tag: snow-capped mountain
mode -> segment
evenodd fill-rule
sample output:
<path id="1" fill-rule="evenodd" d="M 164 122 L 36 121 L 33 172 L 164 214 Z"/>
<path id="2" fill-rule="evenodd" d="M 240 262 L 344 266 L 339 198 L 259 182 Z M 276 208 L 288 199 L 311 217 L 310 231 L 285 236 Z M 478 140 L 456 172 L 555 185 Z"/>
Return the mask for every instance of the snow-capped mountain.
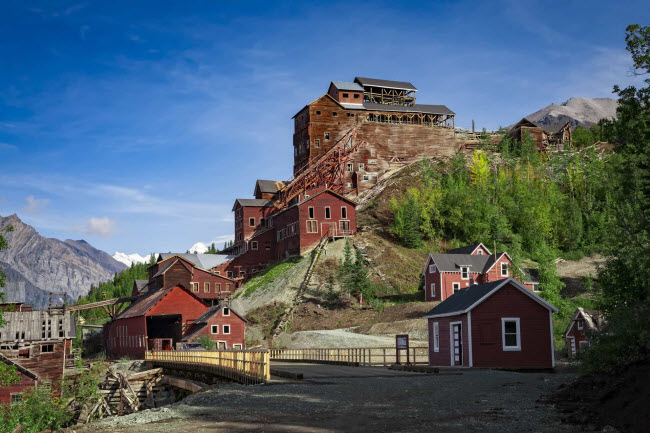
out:
<path id="1" fill-rule="evenodd" d="M 132 254 L 128 254 L 119 252 L 115 252 L 115 253 L 112 257 L 116 260 L 130 267 L 134 263 L 144 263 L 149 262 L 151 254 L 143 257 L 136 253 Z"/>
<path id="2" fill-rule="evenodd" d="M 189 250 L 189 253 L 194 254 L 202 254 L 208 251 L 209 247 L 209 246 L 204 243 L 200 242 L 196 242 Z"/>

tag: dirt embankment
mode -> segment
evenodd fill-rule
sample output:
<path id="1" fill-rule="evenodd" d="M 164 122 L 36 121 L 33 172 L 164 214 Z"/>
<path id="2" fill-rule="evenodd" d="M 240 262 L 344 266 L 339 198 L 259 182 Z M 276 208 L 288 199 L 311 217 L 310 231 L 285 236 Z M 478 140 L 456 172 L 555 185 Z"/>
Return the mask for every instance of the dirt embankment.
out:
<path id="1" fill-rule="evenodd" d="M 623 432 L 638 433 L 647 432 L 650 425 L 650 359 L 627 366 L 619 371 L 586 375 L 579 378 L 573 382 L 561 385 L 549 399 L 563 415 L 563 421 L 570 423 L 583 425 L 592 430 L 596 428 L 600 429 L 610 425 Z"/>

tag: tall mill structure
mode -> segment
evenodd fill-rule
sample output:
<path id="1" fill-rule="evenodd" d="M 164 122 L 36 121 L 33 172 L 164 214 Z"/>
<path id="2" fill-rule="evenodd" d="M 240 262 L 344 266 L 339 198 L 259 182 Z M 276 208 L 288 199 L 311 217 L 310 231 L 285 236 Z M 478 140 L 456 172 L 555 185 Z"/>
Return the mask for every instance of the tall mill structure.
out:
<path id="1" fill-rule="evenodd" d="M 327 92 L 300 110 L 294 117 L 294 176 L 298 176 L 341 140 L 349 131 L 358 126 L 354 139 L 364 143 L 345 163 L 344 172 L 345 191 L 349 193 L 360 192 L 374 185 L 383 174 L 393 169 L 426 157 L 453 155 L 457 147 L 455 140 L 455 113 L 443 105 L 416 104 L 416 88 L 408 82 L 356 77 L 354 82 L 332 81 Z"/>

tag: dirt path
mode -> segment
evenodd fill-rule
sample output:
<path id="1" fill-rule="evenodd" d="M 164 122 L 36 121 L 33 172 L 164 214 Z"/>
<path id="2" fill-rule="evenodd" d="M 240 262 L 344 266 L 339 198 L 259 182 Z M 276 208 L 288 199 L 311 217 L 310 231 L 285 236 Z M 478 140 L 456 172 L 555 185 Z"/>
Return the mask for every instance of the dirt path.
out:
<path id="1" fill-rule="evenodd" d="M 293 382 L 287 381 L 255 386 L 229 384 L 214 390 L 190 396 L 182 402 L 163 409 L 153 410 L 91 425 L 75 430 L 80 433 L 128 432 L 133 433 L 158 432 L 313 432 L 484 432 L 513 433 L 522 431 L 564 433 L 580 431 L 575 427 L 561 424 L 557 413 L 549 406 L 536 403 L 538 398 L 573 376 L 566 374 L 517 373 L 494 371 L 463 371 L 459 374 L 446 373 L 436 375 L 414 374 L 398 374 L 386 369 L 386 375 L 357 376 L 364 372 L 363 367 L 337 367 L 338 377 L 312 374 L 312 379 Z"/>

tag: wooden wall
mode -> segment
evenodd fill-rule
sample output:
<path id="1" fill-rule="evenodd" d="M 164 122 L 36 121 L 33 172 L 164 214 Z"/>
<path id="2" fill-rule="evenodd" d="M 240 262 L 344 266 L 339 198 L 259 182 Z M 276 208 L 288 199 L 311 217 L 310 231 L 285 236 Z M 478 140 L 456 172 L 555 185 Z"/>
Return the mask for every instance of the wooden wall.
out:
<path id="1" fill-rule="evenodd" d="M 193 337 L 191 341 L 195 341 L 202 336 L 209 336 L 215 343 L 224 342 L 228 349 L 232 349 L 235 344 L 242 344 L 241 348 L 245 350 L 245 336 L 246 322 L 236 314 L 231 311 L 229 316 L 223 316 L 223 309 L 220 309 L 217 313 L 210 318 L 207 325 Z M 223 325 L 230 325 L 230 334 L 223 334 Z M 212 325 L 218 325 L 218 333 L 214 334 L 212 332 Z"/>

